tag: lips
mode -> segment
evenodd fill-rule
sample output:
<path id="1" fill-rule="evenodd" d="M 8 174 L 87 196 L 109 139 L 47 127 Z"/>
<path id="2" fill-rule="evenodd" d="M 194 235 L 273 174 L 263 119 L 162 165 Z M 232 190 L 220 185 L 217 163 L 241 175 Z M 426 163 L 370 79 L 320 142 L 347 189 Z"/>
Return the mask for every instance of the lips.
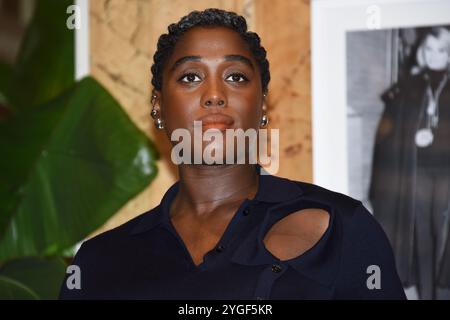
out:
<path id="1" fill-rule="evenodd" d="M 232 117 L 222 114 L 208 114 L 196 120 L 198 121 L 202 121 L 202 126 L 204 130 L 210 129 L 213 128 L 221 130 L 224 130 L 231 127 L 234 123 L 234 119 Z"/>

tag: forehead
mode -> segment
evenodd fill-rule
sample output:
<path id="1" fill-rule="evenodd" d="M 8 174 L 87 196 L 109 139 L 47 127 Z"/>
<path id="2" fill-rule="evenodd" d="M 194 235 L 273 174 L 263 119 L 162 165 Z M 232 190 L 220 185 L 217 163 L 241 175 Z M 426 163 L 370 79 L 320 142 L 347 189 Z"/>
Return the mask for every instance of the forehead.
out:
<path id="1" fill-rule="evenodd" d="M 444 47 L 446 44 L 446 42 L 443 36 L 437 36 L 430 34 L 426 36 L 425 42 L 427 46 L 438 47 Z"/>
<path id="2" fill-rule="evenodd" d="M 252 55 L 247 44 L 236 31 L 225 27 L 195 27 L 188 31 L 178 40 L 173 52 L 170 60 L 173 60 L 179 57 L 187 55 L 196 55 L 204 57 L 221 57 L 228 54 L 240 54 L 252 59 Z"/>

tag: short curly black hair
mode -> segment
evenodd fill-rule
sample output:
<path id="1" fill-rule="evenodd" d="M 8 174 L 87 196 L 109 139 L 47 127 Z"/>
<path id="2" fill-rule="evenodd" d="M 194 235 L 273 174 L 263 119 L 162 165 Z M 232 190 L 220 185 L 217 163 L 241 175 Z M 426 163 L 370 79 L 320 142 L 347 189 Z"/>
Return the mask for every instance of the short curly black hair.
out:
<path id="1" fill-rule="evenodd" d="M 229 28 L 237 32 L 248 45 L 251 52 L 258 65 L 261 76 L 262 91 L 266 93 L 268 89 L 268 84 L 270 80 L 269 63 L 266 57 L 266 50 L 261 45 L 260 37 L 254 32 L 247 31 L 247 24 L 245 18 L 235 13 L 215 8 L 210 8 L 203 11 L 193 11 L 183 17 L 176 23 L 170 24 L 168 28 L 168 34 L 163 34 L 158 38 L 157 49 L 153 57 L 154 62 L 151 68 L 152 76 L 152 84 L 156 90 L 160 91 L 162 87 L 162 73 L 164 65 L 171 55 L 177 42 L 183 34 L 192 28 L 198 26 L 221 26 Z"/>

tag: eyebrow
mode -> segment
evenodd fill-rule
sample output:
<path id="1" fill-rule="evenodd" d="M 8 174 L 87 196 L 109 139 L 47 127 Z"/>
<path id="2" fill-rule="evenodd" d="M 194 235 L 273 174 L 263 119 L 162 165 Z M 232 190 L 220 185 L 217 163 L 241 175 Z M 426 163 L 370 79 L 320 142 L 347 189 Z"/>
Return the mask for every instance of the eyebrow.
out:
<path id="1" fill-rule="evenodd" d="M 177 60 L 173 65 L 170 70 L 173 71 L 179 66 L 189 61 L 200 61 L 201 59 L 201 57 L 199 56 L 194 56 L 190 55 L 192 56 L 185 56 Z"/>
<path id="2" fill-rule="evenodd" d="M 240 55 L 226 55 L 225 58 L 226 61 L 239 61 L 247 65 L 253 69 L 254 69 L 253 62 L 252 64 L 251 60 L 244 56 Z"/>
<path id="3" fill-rule="evenodd" d="M 249 60 L 246 56 L 231 54 L 233 55 L 225 55 L 224 57 L 225 61 L 238 61 L 243 63 L 247 65 L 253 70 L 254 70 L 254 66 L 250 59 Z M 201 61 L 201 56 L 189 55 L 191 56 L 185 56 L 177 60 L 176 61 L 173 65 L 170 70 L 173 71 L 178 67 L 183 64 L 189 61 Z"/>

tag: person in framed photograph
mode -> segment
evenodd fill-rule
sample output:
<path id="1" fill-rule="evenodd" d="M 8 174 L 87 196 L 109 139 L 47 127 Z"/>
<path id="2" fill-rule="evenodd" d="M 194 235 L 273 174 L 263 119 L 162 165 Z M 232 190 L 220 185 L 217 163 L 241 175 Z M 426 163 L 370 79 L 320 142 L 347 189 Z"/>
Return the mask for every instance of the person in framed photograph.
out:
<path id="1" fill-rule="evenodd" d="M 410 76 L 403 77 L 382 95 L 386 106 L 377 131 L 374 154 L 370 198 L 374 214 L 387 233 L 393 246 L 397 261 L 399 273 L 405 286 L 416 286 L 421 299 L 439 299 L 450 298 L 449 239 L 448 235 L 450 208 L 450 89 L 449 73 L 450 67 L 450 31 L 444 27 L 431 27 L 422 35 L 416 54 L 416 65 L 410 67 Z"/>
<path id="2" fill-rule="evenodd" d="M 81 271 L 81 288 L 69 288 L 69 276 L 62 282 L 60 299 L 404 299 L 405 295 L 396 271 L 394 257 L 388 239 L 380 226 L 360 201 L 313 184 L 265 174 L 260 164 L 216 162 L 210 163 L 178 163 L 179 180 L 168 189 L 157 207 L 112 230 L 105 232 L 83 243 L 73 262 Z M 204 120 L 202 129 L 237 130 L 258 130 L 267 126 L 268 118 L 266 105 L 270 72 L 265 50 L 258 35 L 248 30 L 245 18 L 233 12 L 212 8 L 201 11 L 193 11 L 168 27 L 168 32 L 159 37 L 152 67 L 152 118 L 157 129 L 163 130 L 173 144 L 172 133 L 181 128 L 192 134 L 196 120 Z M 199 147 L 201 155 L 209 144 Z M 189 144 L 190 149 L 196 152 L 195 146 Z"/>

